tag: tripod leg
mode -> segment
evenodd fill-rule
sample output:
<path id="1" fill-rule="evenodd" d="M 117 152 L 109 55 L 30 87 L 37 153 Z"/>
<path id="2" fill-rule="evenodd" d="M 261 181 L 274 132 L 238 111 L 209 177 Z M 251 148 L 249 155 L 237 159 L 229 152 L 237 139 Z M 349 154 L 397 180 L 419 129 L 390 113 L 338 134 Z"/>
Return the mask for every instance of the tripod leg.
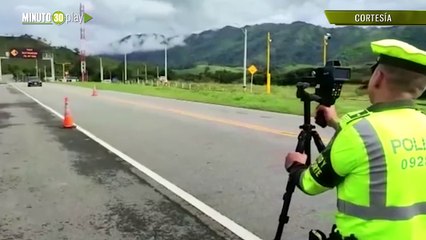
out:
<path id="1" fill-rule="evenodd" d="M 305 137 L 304 146 L 304 153 L 307 155 L 306 164 L 307 165 L 309 166 L 311 163 L 311 142 L 312 136 L 311 132 L 307 132 Z"/>
<path id="2" fill-rule="evenodd" d="M 291 175 L 289 175 L 288 181 L 286 187 L 286 191 L 283 196 L 283 206 L 280 215 L 279 219 L 279 223 L 274 240 L 280 240 L 284 229 L 284 225 L 289 222 L 289 218 L 288 213 L 291 201 L 292 195 L 296 187 L 296 180 L 291 177 Z M 304 153 L 305 152 L 305 148 L 308 135 L 305 131 L 301 131 L 298 137 L 297 148 L 296 146 L 296 151 L 300 153 Z"/>
<path id="3" fill-rule="evenodd" d="M 306 148 L 307 134 L 305 131 L 301 131 L 298 136 L 298 140 L 296 148 L 296 152 L 303 153 L 306 151 L 305 146 Z"/>
<path id="4" fill-rule="evenodd" d="M 326 148 L 323 142 L 318 133 L 319 132 L 313 131 L 312 132 L 312 136 L 315 144 L 319 152 L 321 152 Z"/>
<path id="5" fill-rule="evenodd" d="M 292 195 L 296 187 L 296 182 L 292 178 L 290 175 L 286 186 L 286 192 L 284 193 L 283 200 L 283 205 L 279 219 L 279 223 L 276 234 L 274 240 L 281 240 L 282 234 L 284 229 L 284 225 L 289 222 L 289 218 L 288 213 L 291 201 Z"/>

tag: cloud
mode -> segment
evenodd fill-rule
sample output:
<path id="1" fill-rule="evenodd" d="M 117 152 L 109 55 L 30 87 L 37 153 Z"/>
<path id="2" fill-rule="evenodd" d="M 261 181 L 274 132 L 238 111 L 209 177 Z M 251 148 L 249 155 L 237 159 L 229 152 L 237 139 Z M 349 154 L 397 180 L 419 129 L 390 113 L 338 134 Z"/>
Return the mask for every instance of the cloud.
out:
<path id="1" fill-rule="evenodd" d="M 170 44 L 182 44 L 185 35 L 211 29 L 216 29 L 226 25 L 241 26 L 269 22 L 290 23 L 294 21 L 305 21 L 317 25 L 331 27 L 324 15 L 324 10 L 328 9 L 367 10 L 413 10 L 426 8 L 426 2 L 422 0 L 413 0 L 409 2 L 382 0 L 351 0 L 347 1 L 337 0 L 260 0 L 121 0 L 84 0 L 86 12 L 93 16 L 93 20 L 86 25 L 86 40 L 83 46 L 80 40 L 80 24 L 72 23 L 59 26 L 37 26 L 21 24 L 21 16 L 23 11 L 46 12 L 63 11 L 64 13 L 79 12 L 80 1 L 71 0 L 65 1 L 40 0 L 36 1 L 28 0 L 17 0 L 9 1 L 3 0 L 0 10 L 0 35 L 11 34 L 20 35 L 25 33 L 46 38 L 55 45 L 77 48 L 85 47 L 87 53 L 109 52 L 156 49 L 164 47 L 152 37 L 145 39 L 143 46 L 136 44 L 140 39 L 135 38 L 128 42 L 124 49 L 114 48 L 111 43 L 133 34 L 163 34 L 167 36 L 180 36 Z"/>

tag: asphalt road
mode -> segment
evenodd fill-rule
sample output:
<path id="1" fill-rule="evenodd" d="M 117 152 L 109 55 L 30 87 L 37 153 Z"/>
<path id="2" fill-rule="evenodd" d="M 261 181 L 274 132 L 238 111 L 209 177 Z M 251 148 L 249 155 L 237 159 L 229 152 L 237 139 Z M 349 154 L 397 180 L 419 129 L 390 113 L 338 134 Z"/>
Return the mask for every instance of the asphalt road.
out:
<path id="1" fill-rule="evenodd" d="M 54 84 L 46 84 L 41 88 L 29 88 L 21 84 L 13 84 L 58 112 L 63 112 L 63 97 L 69 97 L 72 114 L 76 123 L 178 186 L 263 239 L 272 239 L 275 233 L 282 204 L 282 199 L 287 179 L 282 160 L 286 152 L 293 150 L 297 142 L 298 127 L 302 122 L 302 118 L 296 116 L 174 100 L 105 91 L 99 91 L 99 96 L 92 98 L 90 89 Z M 285 227 L 284 239 L 307 239 L 308 229 L 316 228 L 328 231 L 332 223 L 335 210 L 334 191 L 315 197 L 306 196 L 296 190 L 290 209 L 290 223 Z M 322 137 L 330 139 L 332 131 L 318 129 Z"/>
<path id="2" fill-rule="evenodd" d="M 12 87 L 5 84 L 0 84 L 0 203 L 0 239 L 70 239 L 86 240 L 149 239 L 195 239 L 237 239 L 234 235 L 219 228 L 214 221 L 199 217 L 200 213 L 187 207 L 183 208 L 179 203 L 158 191 L 146 181 L 130 166 L 110 152 L 75 129 L 61 129 L 61 120 Z"/>

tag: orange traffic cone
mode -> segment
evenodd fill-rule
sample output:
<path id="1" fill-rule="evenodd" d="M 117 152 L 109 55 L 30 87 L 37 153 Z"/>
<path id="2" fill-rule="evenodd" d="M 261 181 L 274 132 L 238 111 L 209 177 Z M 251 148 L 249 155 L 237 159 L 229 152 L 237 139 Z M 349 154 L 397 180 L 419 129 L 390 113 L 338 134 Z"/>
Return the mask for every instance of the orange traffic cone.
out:
<path id="1" fill-rule="evenodd" d="M 92 96 L 97 96 L 98 95 L 97 92 L 96 86 L 94 85 L 92 93 Z"/>
<path id="2" fill-rule="evenodd" d="M 68 99 L 66 96 L 64 100 L 65 102 L 65 110 L 63 122 L 63 128 L 73 128 L 75 127 L 74 122 L 69 109 L 68 103 Z"/>

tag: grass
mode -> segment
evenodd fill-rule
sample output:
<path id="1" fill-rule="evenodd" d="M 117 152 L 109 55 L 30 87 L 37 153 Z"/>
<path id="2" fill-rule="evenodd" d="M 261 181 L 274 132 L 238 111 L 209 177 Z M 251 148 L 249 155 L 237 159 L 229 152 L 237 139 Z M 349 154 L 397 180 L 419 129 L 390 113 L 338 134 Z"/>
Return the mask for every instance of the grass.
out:
<path id="1" fill-rule="evenodd" d="M 200 102 L 238 107 L 276 112 L 295 114 L 299 115 L 303 114 L 303 105 L 301 101 L 296 98 L 296 87 L 284 87 L 272 86 L 270 95 L 266 94 L 264 86 L 254 86 L 252 94 L 249 89 L 244 93 L 240 85 L 208 84 L 171 83 L 170 87 L 162 86 L 155 86 L 139 84 L 119 84 L 78 82 L 76 83 L 65 83 L 69 85 L 91 88 L 95 85 L 98 90 L 109 90 L 137 94 Z M 367 97 L 360 97 L 355 94 L 355 87 L 348 85 L 336 105 L 339 112 L 344 113 L 357 110 L 368 105 Z"/>
<path id="2" fill-rule="evenodd" d="M 203 73 L 207 67 L 209 68 L 209 72 L 224 71 L 223 70 L 231 72 L 242 72 L 244 68 L 240 67 L 234 67 L 215 65 L 209 65 L 201 64 L 192 68 L 184 69 L 176 69 L 172 70 L 174 71 L 178 74 L 196 74 Z M 281 72 L 287 72 L 296 70 L 300 68 L 305 68 L 314 67 L 313 65 L 301 64 L 292 64 L 284 66 L 277 71 Z M 252 64 L 248 64 L 248 66 L 246 67 L 248 67 Z M 259 69 L 259 66 L 255 66 L 258 67 Z"/>
<path id="3" fill-rule="evenodd" d="M 97 90 L 109 90 L 129 93 L 191 101 L 231 106 L 275 112 L 303 115 L 303 104 L 296 96 L 296 88 L 291 86 L 286 87 L 276 86 L 271 86 L 271 94 L 265 94 L 265 86 L 254 86 L 252 94 L 248 88 L 247 92 L 243 92 L 240 85 L 210 84 L 193 84 L 172 82 L 170 86 L 153 86 L 149 84 L 117 84 L 86 82 L 84 83 L 79 82 L 75 83 L 65 83 L 70 85 L 91 88 L 96 85 Z M 356 94 L 357 85 L 344 85 L 341 96 L 336 103 L 337 112 L 341 115 L 370 106 L 367 96 L 360 96 Z M 419 101 L 419 106 L 422 110 L 426 110 L 426 101 Z M 312 111 L 316 104 L 312 103 Z M 309 92 L 314 91 L 311 88 Z"/>

